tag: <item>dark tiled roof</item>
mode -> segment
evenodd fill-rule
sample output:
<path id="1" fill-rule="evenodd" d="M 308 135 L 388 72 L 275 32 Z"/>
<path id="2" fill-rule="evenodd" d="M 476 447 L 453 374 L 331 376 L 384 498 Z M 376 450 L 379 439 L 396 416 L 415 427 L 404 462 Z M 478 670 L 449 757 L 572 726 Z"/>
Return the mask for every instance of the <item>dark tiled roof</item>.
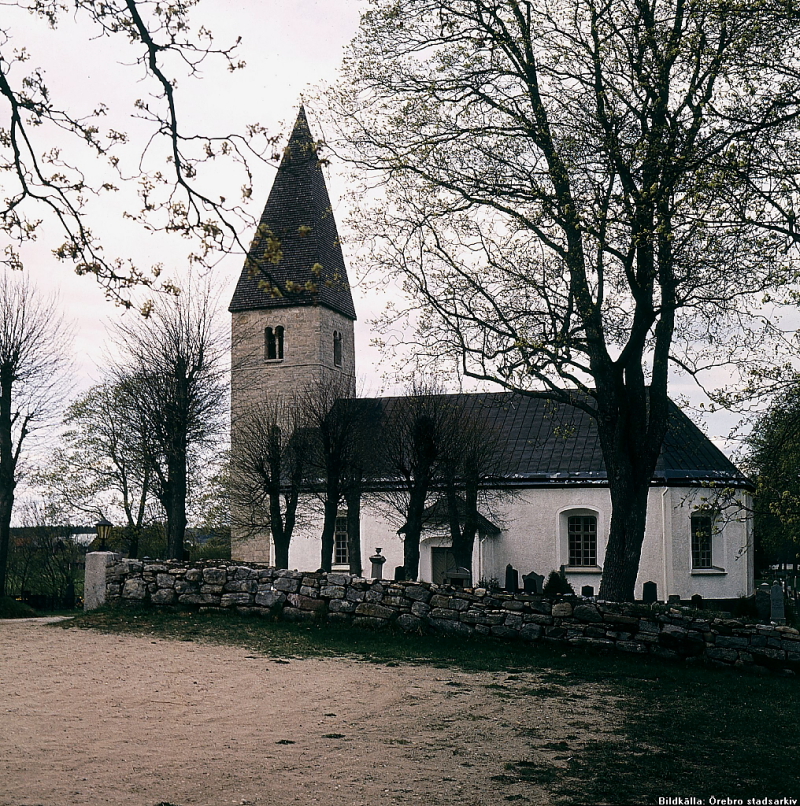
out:
<path id="1" fill-rule="evenodd" d="M 490 438 L 496 439 L 500 471 L 498 483 L 525 486 L 606 483 L 607 477 L 594 418 L 582 410 L 570 405 L 508 392 L 450 395 L 442 396 L 463 408 L 476 421 L 482 424 Z M 727 458 L 675 404 L 670 402 L 668 433 L 653 477 L 654 484 L 671 484 L 722 483 L 745 487 L 750 483 Z M 378 430 L 402 398 L 379 398 L 369 401 L 384 416 L 373 419 L 372 427 Z M 371 444 L 383 444 L 378 432 L 370 438 Z"/>
<path id="2" fill-rule="evenodd" d="M 312 304 L 324 305 L 354 320 L 356 316 L 336 226 L 322 170 L 304 111 L 301 107 L 260 221 L 259 225 L 229 307 L 230 312 Z M 258 285 L 265 277 L 258 269 L 262 265 L 280 289 L 286 289 L 287 283 L 303 290 L 278 296 Z M 274 262 L 264 256 L 271 238 L 279 241 L 280 257 Z M 279 257 L 273 247 L 269 254 Z"/>

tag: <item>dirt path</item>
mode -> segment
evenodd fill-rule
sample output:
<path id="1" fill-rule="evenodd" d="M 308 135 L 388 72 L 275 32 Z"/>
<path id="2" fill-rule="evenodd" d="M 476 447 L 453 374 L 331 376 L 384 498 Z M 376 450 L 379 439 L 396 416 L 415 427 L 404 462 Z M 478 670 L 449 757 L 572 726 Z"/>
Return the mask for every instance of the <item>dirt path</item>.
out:
<path id="1" fill-rule="evenodd" d="M 567 756 L 546 748 L 566 739 L 571 746 L 612 727 L 611 706 L 600 691 L 575 695 L 546 684 L 534 674 L 471 673 L 417 666 L 389 666 L 346 660 L 276 660 L 231 647 L 104 634 L 32 622 L 23 623 L 0 620 L 0 806 L 154 806 L 165 801 L 176 806 L 238 804 L 377 806 L 418 803 L 493 806 L 509 801 L 531 804 L 550 804 L 545 778 L 534 772 L 567 763 Z"/>

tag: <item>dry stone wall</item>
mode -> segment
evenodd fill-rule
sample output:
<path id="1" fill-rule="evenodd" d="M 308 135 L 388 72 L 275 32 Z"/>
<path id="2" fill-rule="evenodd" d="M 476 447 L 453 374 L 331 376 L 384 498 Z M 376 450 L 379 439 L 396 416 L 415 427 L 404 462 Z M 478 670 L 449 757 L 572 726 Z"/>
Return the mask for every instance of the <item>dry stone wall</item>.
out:
<path id="1" fill-rule="evenodd" d="M 701 659 L 712 665 L 738 667 L 758 671 L 774 670 L 792 674 L 800 670 L 800 632 L 788 626 L 749 623 L 705 614 L 687 608 L 603 603 L 575 596 L 552 601 L 539 595 L 501 593 L 480 588 L 463 590 L 426 583 L 370 580 L 341 573 L 307 573 L 216 561 L 193 563 L 136 561 L 124 559 L 106 566 L 106 602 L 148 603 L 157 606 L 190 606 L 213 610 L 233 610 L 292 621 L 324 621 L 373 628 L 393 625 L 407 632 L 433 632 L 468 638 L 478 635 L 532 642 L 547 641 L 670 659 Z"/>

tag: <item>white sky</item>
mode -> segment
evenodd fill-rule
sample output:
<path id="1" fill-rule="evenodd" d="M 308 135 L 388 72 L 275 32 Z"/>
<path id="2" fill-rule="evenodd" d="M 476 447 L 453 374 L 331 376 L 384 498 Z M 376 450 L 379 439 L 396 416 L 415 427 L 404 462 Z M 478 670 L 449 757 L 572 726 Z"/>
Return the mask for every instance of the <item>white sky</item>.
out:
<path id="1" fill-rule="evenodd" d="M 204 133 L 224 133 L 243 129 L 246 124 L 260 122 L 273 134 L 289 134 L 301 95 L 305 93 L 313 134 L 325 138 L 314 116 L 313 85 L 334 79 L 344 46 L 351 40 L 358 26 L 360 0 L 275 0 L 267 5 L 251 0 L 203 0 L 191 15 L 196 27 L 200 22 L 212 30 L 218 45 L 230 44 L 240 35 L 239 57 L 247 62 L 246 69 L 229 75 L 221 62 L 208 65 L 202 81 L 180 79 L 177 96 L 182 120 Z M 13 47 L 27 46 L 33 56 L 29 64 L 41 64 L 56 101 L 66 96 L 77 109 L 87 110 L 101 99 L 119 109 L 109 117 L 109 124 L 136 133 L 140 124 L 130 118 L 133 101 L 143 93 L 136 68 L 122 63 L 131 61 L 131 53 L 118 40 L 90 40 L 91 27 L 67 15 L 54 32 L 35 18 L 3 5 L 3 26 L 11 32 Z M 96 378 L 106 350 L 105 325 L 124 314 L 105 297 L 90 277 L 76 278 L 68 264 L 60 264 L 49 254 L 58 237 L 50 230 L 24 254 L 28 270 L 39 288 L 58 292 L 66 317 L 75 321 L 75 390 L 83 390 Z M 111 205 L 98 207 L 92 226 L 110 240 L 107 252 L 131 255 L 144 266 L 160 260 L 170 273 L 180 275 L 185 265 L 186 245 L 181 240 L 152 237 L 120 221 L 120 211 Z M 364 295 L 356 282 L 353 292 L 359 319 L 356 326 L 357 366 L 369 395 L 383 391 L 378 364 L 381 355 L 368 345 L 371 337 L 368 320 L 377 313 L 378 301 Z M 242 266 L 240 256 L 223 259 L 214 271 L 224 311 Z M 343 180 L 336 174 L 334 165 L 328 176 L 328 186 L 347 255 Z M 275 168 L 263 166 L 257 170 L 251 213 L 257 216 L 266 201 Z M 736 420 L 727 415 L 708 420 L 710 437 L 726 435 Z M 676 383 L 672 395 L 688 394 L 697 399 L 688 384 Z M 218 193 L 235 194 L 241 182 Z M 221 176 L 220 187 L 225 189 L 227 177 Z"/>

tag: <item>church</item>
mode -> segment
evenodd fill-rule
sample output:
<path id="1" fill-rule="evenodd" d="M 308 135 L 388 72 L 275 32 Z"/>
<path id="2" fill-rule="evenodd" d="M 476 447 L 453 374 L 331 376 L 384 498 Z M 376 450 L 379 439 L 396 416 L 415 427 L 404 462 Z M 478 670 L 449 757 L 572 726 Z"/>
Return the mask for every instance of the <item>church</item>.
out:
<path id="1" fill-rule="evenodd" d="M 241 448 L 236 422 L 252 406 L 264 401 L 288 398 L 329 379 L 352 383 L 356 377 L 355 308 L 323 172 L 305 114 L 301 108 L 230 304 L 232 333 L 231 362 L 232 452 Z M 505 459 L 502 472 L 495 480 L 491 512 L 483 513 L 473 549 L 472 583 L 504 582 L 506 567 L 545 576 L 561 568 L 576 592 L 599 589 L 610 522 L 611 502 L 598 436 L 591 417 L 574 407 L 509 392 L 481 393 L 453 396 L 493 433 Z M 672 404 L 669 429 L 649 492 L 646 532 L 636 587 L 636 598 L 642 598 L 644 583 L 655 583 L 659 600 L 675 594 L 685 600 L 696 594 L 712 600 L 733 599 L 753 593 L 753 539 L 749 481 L 678 407 Z M 385 577 L 403 564 L 403 530 L 376 501 L 380 479 L 367 479 L 360 507 L 361 563 L 368 575 L 375 552 L 386 558 Z M 447 523 L 431 499 L 420 545 L 419 579 L 440 583 L 453 564 Z M 321 501 L 318 514 L 291 538 L 289 568 L 312 571 L 320 566 Z M 244 562 L 274 562 L 274 548 L 268 531 L 245 533 L 233 526 L 232 559 Z M 334 551 L 334 570 L 348 571 L 347 512 L 338 512 Z M 733 492 L 740 505 L 710 504 L 722 488 Z M 394 397 L 369 401 L 380 409 L 393 406 Z M 266 265 L 268 278 L 258 268 Z"/>

